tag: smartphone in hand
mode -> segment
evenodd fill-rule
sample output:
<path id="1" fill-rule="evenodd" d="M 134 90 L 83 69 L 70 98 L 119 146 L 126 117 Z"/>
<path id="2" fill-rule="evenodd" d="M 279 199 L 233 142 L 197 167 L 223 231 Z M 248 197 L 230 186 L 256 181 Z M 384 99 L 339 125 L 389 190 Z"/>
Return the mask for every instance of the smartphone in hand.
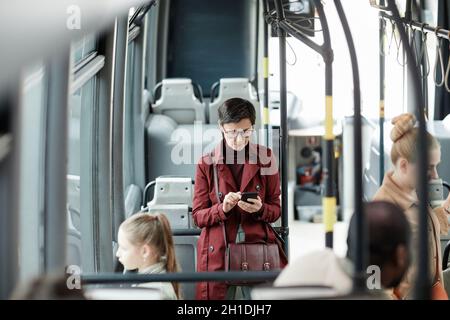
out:
<path id="1" fill-rule="evenodd" d="M 242 192 L 241 195 L 241 200 L 247 202 L 247 203 L 251 203 L 253 202 L 249 202 L 248 199 L 257 199 L 258 197 L 258 192 Z"/>

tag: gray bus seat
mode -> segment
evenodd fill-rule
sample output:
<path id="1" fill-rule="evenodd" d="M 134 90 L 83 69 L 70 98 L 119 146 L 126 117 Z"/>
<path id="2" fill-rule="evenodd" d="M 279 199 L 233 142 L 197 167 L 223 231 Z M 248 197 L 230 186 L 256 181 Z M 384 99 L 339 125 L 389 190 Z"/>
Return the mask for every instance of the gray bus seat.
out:
<path id="1" fill-rule="evenodd" d="M 183 78 L 177 78 L 175 79 L 165 79 L 162 81 L 161 94 L 160 98 L 156 101 L 152 107 L 153 113 L 166 115 L 173 119 L 177 124 L 192 124 L 196 121 L 205 122 L 205 106 L 195 95 L 193 85 L 191 79 Z"/>
<path id="2" fill-rule="evenodd" d="M 191 209 L 192 205 L 193 191 L 192 177 L 161 176 L 157 178 L 154 185 L 154 197 L 147 205 L 149 214 L 159 212 L 164 213 L 167 217 L 170 223 L 172 229 L 190 229 L 197 228 L 193 222 Z M 197 243 L 200 236 L 194 235 L 179 236 L 174 236 L 174 241 L 177 260 L 182 271 L 187 272 L 196 272 Z M 195 283 L 184 283 L 181 285 L 184 299 L 195 299 Z"/>
<path id="3" fill-rule="evenodd" d="M 125 199 L 124 203 L 125 207 L 125 218 L 129 217 L 140 210 L 140 203 L 142 202 L 141 195 L 142 197 L 142 192 L 140 188 L 136 185 L 132 184 L 127 187 L 127 188 L 125 192 Z"/>
<path id="4" fill-rule="evenodd" d="M 152 94 L 152 92 L 146 89 L 144 89 L 142 93 L 142 112 L 145 118 L 146 118 L 151 111 L 153 102 L 154 100 Z"/>
<path id="5" fill-rule="evenodd" d="M 199 237 L 200 236 L 190 235 L 188 236 L 175 236 L 174 239 L 176 256 L 181 270 L 181 272 L 196 272 L 197 268 L 197 245 Z M 183 299 L 190 300 L 195 299 L 195 291 L 196 283 L 186 283 L 181 283 L 181 287 L 183 295 Z"/>
<path id="6" fill-rule="evenodd" d="M 162 296 L 160 290 L 155 288 L 129 287 L 124 288 L 118 287 L 87 287 L 84 293 L 85 297 L 89 300 L 161 300 Z"/>
<path id="7" fill-rule="evenodd" d="M 193 190 L 192 177 L 162 176 L 156 179 L 154 190 L 154 197 L 147 205 L 149 214 L 159 212 L 166 214 L 172 229 L 189 229 L 194 227 L 191 210 L 192 204 Z"/>
<path id="8" fill-rule="evenodd" d="M 252 300 L 290 300 L 313 299 L 325 299 L 332 298 L 340 296 L 339 292 L 333 288 L 325 286 L 317 285 L 318 286 L 312 285 L 306 286 L 294 286 L 276 287 L 272 287 L 266 286 L 256 287 L 251 290 L 251 296 Z"/>
<path id="9" fill-rule="evenodd" d="M 209 104 L 209 124 L 217 124 L 218 118 L 218 108 L 227 100 L 231 98 L 237 97 L 245 99 L 251 102 L 254 106 L 256 110 L 256 119 L 255 128 L 258 129 L 260 128 L 261 120 L 261 115 L 260 104 L 257 97 L 256 92 L 251 84 L 247 78 L 223 78 L 219 80 L 218 89 L 218 94 L 217 98 L 214 97 L 215 93 L 211 91 L 211 101 Z M 212 88 L 217 87 L 216 83 Z"/>
<path id="10" fill-rule="evenodd" d="M 346 295 L 351 292 L 353 283 L 351 273 L 352 271 L 349 262 L 339 257 L 330 249 L 323 249 L 310 252 L 289 263 L 281 272 L 274 282 L 272 287 L 255 288 L 251 294 L 253 299 L 301 299 L 324 298 L 329 298 Z"/>
<path id="11" fill-rule="evenodd" d="M 148 119 L 146 124 L 147 166 L 147 181 L 151 181 L 160 176 L 167 175 L 186 176 L 194 178 L 195 172 L 195 167 L 198 161 L 203 154 L 212 150 L 222 137 L 221 133 L 217 125 L 207 125 L 202 123 L 198 123 L 194 125 L 179 125 L 172 119 L 166 116 L 157 114 L 151 114 Z"/>

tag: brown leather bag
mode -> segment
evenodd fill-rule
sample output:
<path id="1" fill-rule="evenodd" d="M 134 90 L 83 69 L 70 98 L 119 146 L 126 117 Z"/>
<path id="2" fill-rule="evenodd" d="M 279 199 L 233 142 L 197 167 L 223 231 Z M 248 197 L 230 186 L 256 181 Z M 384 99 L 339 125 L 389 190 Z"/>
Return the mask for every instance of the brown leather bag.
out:
<path id="1" fill-rule="evenodd" d="M 228 244 L 226 269 L 228 271 L 232 270 L 235 271 L 269 271 L 280 267 L 279 249 L 277 244 L 261 242 L 262 243 L 234 243 Z"/>
<path id="2" fill-rule="evenodd" d="M 222 222 L 223 235 L 226 249 L 225 258 L 225 271 L 269 271 L 281 269 L 281 254 L 285 256 L 279 243 L 269 243 L 263 240 L 255 242 L 228 243 L 227 235 L 225 226 L 225 222 Z M 215 193 L 219 203 L 221 202 L 219 195 L 217 170 L 215 165 L 213 163 Z M 262 281 L 227 281 L 227 285 L 244 285 L 260 283 Z M 268 222 L 264 222 L 265 224 L 266 239 L 268 239 L 267 227 L 271 228 L 277 236 L 276 232 Z"/>
<path id="3" fill-rule="evenodd" d="M 225 256 L 225 271 L 272 271 L 281 269 L 280 246 L 278 243 L 269 243 L 265 241 L 232 243 L 228 243 L 226 231 L 225 227 L 225 223 L 222 223 L 223 235 L 226 249 Z M 245 285 L 261 283 L 263 281 L 227 281 L 227 285 Z M 266 234 L 267 236 L 267 230 L 265 227 Z"/>

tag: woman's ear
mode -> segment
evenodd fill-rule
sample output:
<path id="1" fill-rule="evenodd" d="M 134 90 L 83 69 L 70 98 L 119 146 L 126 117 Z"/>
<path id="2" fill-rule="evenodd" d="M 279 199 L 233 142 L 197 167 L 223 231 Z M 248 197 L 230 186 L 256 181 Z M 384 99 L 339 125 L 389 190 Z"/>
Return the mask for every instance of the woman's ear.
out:
<path id="1" fill-rule="evenodd" d="M 141 246 L 141 254 L 144 259 L 148 259 L 151 255 L 151 251 L 152 251 L 149 245 L 147 244 L 145 244 Z"/>
<path id="2" fill-rule="evenodd" d="M 408 173 L 408 169 L 409 161 L 404 158 L 400 158 L 398 162 L 399 163 L 399 167 L 400 171 L 404 174 L 407 174 Z"/>

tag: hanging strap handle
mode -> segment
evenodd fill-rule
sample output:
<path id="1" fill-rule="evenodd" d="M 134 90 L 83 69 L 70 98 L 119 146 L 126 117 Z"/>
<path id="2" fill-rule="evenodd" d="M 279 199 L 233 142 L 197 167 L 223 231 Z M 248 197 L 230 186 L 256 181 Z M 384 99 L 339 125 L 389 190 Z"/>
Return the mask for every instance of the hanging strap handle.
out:
<path id="1" fill-rule="evenodd" d="M 437 87 L 441 87 L 444 83 L 445 79 L 445 70 L 442 51 L 442 44 L 441 40 L 438 35 L 438 30 L 439 32 L 440 27 L 436 27 L 435 31 L 436 39 L 436 51 L 435 64 L 433 72 L 434 78 L 434 82 Z M 439 64 L 439 68 L 441 76 L 441 80 L 439 83 L 437 80 L 438 66 Z"/>

